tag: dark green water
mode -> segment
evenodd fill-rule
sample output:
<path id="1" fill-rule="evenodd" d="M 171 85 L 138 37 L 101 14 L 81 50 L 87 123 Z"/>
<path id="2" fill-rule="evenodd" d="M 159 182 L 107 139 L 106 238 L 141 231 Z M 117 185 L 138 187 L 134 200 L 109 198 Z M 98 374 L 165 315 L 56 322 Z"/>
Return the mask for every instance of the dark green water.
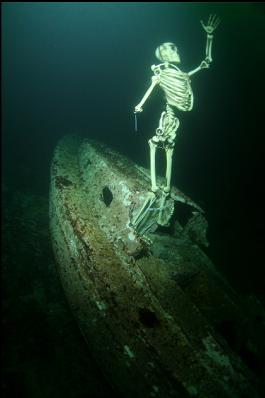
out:
<path id="1" fill-rule="evenodd" d="M 104 397 L 111 389 L 91 359 L 66 303 L 55 269 L 49 238 L 48 219 L 49 170 L 54 148 L 60 138 L 69 133 L 102 141 L 144 166 L 148 167 L 149 157 L 147 140 L 153 135 L 161 113 L 162 97 L 159 91 L 150 98 L 138 119 L 139 133 L 134 132 L 133 108 L 142 97 L 150 82 L 151 73 L 150 66 L 156 62 L 154 51 L 158 44 L 167 41 L 176 42 L 183 60 L 180 66 L 186 72 L 199 65 L 204 56 L 206 38 L 199 19 L 207 20 L 209 13 L 216 13 L 222 20 L 215 33 L 213 45 L 213 64 L 209 70 L 203 70 L 191 79 L 195 100 L 193 112 L 179 114 L 180 125 L 173 163 L 173 183 L 205 208 L 209 225 L 209 255 L 233 286 L 242 294 L 254 294 L 264 302 L 264 146 L 265 5 L 261 3 L 11 3 L 2 3 L 2 279 L 4 363 L 3 392 L 5 397 L 40 397 L 55 396 L 59 398 Z"/>

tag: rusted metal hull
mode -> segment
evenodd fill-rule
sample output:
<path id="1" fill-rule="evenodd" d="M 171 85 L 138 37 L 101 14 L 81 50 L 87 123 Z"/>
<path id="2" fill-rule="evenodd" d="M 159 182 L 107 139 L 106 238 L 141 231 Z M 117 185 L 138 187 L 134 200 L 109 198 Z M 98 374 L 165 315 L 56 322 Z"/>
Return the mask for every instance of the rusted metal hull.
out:
<path id="1" fill-rule="evenodd" d="M 218 272 L 198 244 L 193 241 L 184 226 L 174 220 L 175 225 L 169 230 L 157 230 L 150 232 L 149 237 L 152 241 L 149 245 L 134 234 L 129 222 L 131 206 L 135 199 L 149 188 L 149 179 L 145 171 L 127 159 L 102 145 L 75 137 L 65 137 L 56 148 L 51 169 L 50 210 L 50 222 L 53 247 L 60 277 L 67 297 L 80 328 L 95 359 L 105 375 L 118 393 L 125 397 L 199 397 L 203 398 L 218 397 L 259 397 L 256 377 L 220 330 L 224 322 L 232 322 L 238 332 L 246 320 L 251 324 L 251 312 L 242 300 Z M 174 187 L 176 195 L 194 209 L 199 207 Z M 261 344 L 254 338 L 254 345 Z M 241 344 L 246 344 L 247 338 Z"/>

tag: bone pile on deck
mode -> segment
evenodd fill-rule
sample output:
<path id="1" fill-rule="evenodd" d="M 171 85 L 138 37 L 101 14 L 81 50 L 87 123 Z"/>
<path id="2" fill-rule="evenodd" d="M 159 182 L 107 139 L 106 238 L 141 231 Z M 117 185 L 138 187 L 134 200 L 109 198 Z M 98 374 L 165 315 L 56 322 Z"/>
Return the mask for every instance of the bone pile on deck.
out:
<path id="1" fill-rule="evenodd" d="M 68 301 L 91 352 L 102 371 L 121 397 L 155 397 L 159 398 L 186 397 L 214 398 L 219 397 L 259 397 L 264 386 L 260 383 L 264 353 L 264 310 L 256 297 L 241 297 L 228 283 L 205 253 L 207 223 L 201 208 L 176 188 L 172 188 L 169 205 L 170 217 L 166 227 L 156 224 L 156 201 L 144 212 L 138 212 L 143 208 L 150 185 L 149 172 L 103 144 L 73 136 L 66 136 L 57 144 L 51 167 L 50 208 L 50 223 L 53 248 L 59 273 Z"/>

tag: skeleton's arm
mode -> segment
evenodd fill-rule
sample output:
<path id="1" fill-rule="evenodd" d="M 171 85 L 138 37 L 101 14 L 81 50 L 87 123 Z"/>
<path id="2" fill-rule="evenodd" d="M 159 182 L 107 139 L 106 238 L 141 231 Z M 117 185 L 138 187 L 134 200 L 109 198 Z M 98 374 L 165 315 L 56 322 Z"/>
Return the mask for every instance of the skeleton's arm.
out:
<path id="1" fill-rule="evenodd" d="M 207 35 L 206 49 L 205 58 L 198 67 L 188 73 L 189 77 L 190 76 L 203 69 L 208 68 L 209 68 L 210 64 L 212 61 L 212 51 L 213 31 L 216 29 L 220 22 L 219 18 L 218 18 L 214 15 L 215 16 L 210 15 L 207 26 L 201 21 L 204 30 L 206 31 Z"/>
<path id="2" fill-rule="evenodd" d="M 150 86 L 144 95 L 142 99 L 138 105 L 135 108 L 134 112 L 142 112 L 143 109 L 142 108 L 143 105 L 146 101 L 152 92 L 154 88 L 159 82 L 159 76 L 157 75 L 152 77 L 152 82 Z"/>
<path id="3" fill-rule="evenodd" d="M 193 70 L 189 72 L 188 71 L 188 76 L 190 76 L 205 68 L 209 68 L 211 61 L 212 63 L 212 58 L 211 54 L 212 46 L 213 35 L 211 35 L 207 34 L 206 53 L 206 54 L 205 58 L 198 67 Z"/>

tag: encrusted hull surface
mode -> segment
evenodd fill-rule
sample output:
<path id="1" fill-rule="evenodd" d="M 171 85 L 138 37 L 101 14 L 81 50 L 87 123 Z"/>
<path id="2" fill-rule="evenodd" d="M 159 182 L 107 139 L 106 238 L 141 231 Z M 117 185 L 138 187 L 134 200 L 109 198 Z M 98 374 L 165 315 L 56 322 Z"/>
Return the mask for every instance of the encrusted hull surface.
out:
<path id="1" fill-rule="evenodd" d="M 153 243 L 148 243 L 135 234 L 130 224 L 130 212 L 138 197 L 150 187 L 150 181 L 146 172 L 124 157 L 98 143 L 71 136 L 67 136 L 59 142 L 52 160 L 50 198 L 50 221 L 52 241 L 59 273 L 67 298 L 92 354 L 103 372 L 118 393 L 127 398 L 134 397 L 198 397 L 202 398 L 231 397 L 259 397 L 259 385 L 254 371 L 239 353 L 249 345 L 258 359 L 264 349 L 262 341 L 257 336 L 261 323 L 257 326 L 253 320 L 257 313 L 263 318 L 262 308 L 255 298 L 246 303 L 227 283 L 186 228 L 175 219 L 172 228 L 152 230 L 148 237 Z M 239 339 L 241 328 L 246 324 L 251 331 L 235 345 L 223 325 L 232 324 L 235 337 Z M 180 199 L 176 203 L 176 215 L 181 201 L 197 212 L 199 207 L 174 187 L 175 196 Z"/>

